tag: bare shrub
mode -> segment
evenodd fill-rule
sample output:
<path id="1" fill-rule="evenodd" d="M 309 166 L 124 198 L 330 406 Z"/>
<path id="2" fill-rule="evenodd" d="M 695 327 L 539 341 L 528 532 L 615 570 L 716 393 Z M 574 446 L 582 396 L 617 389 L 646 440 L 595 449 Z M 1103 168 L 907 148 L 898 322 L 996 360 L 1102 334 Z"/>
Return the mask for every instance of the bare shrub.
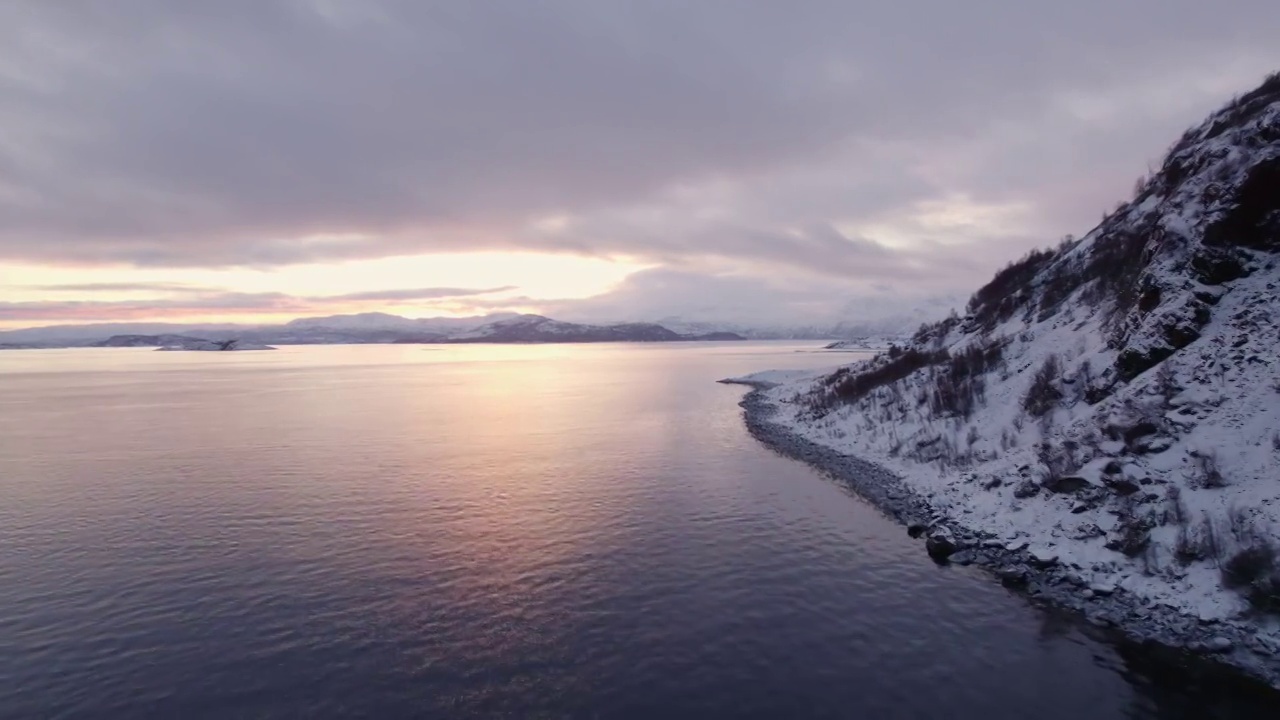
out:
<path id="1" fill-rule="evenodd" d="M 1165 407 L 1169 407 L 1173 399 L 1182 389 L 1177 381 L 1175 368 L 1172 360 L 1166 360 L 1159 365 L 1154 379 L 1157 392 L 1163 400 Z"/>
<path id="2" fill-rule="evenodd" d="M 1181 498 L 1181 489 L 1176 486 L 1171 486 L 1167 488 L 1166 497 L 1166 508 L 1163 520 L 1163 524 L 1169 524 L 1171 522 L 1181 529 L 1185 529 L 1189 521 L 1186 507 Z"/>
<path id="3" fill-rule="evenodd" d="M 835 379 L 831 386 L 836 397 L 846 403 L 856 402 L 875 389 L 903 379 L 920 369 L 947 360 L 948 354 L 945 350 L 935 351 L 922 351 L 913 347 L 902 351 L 895 357 L 890 358 L 860 372 L 848 372 Z"/>
<path id="4" fill-rule="evenodd" d="M 1053 443 L 1043 439 L 1036 447 L 1037 458 L 1044 467 L 1047 474 L 1047 478 L 1051 480 L 1064 477 L 1076 471 L 1079 467 L 1075 454 L 1076 444 L 1070 441 Z"/>
<path id="5" fill-rule="evenodd" d="M 976 409 L 985 403 L 986 395 L 985 375 L 1002 364 L 1006 340 L 1000 338 L 989 341 L 973 343 L 964 349 L 950 356 L 933 378 L 933 386 L 930 398 L 930 408 L 935 415 L 969 418 Z"/>
<path id="6" fill-rule="evenodd" d="M 1280 568 L 1277 568 L 1276 550 L 1270 539 L 1256 538 L 1253 544 L 1236 552 L 1223 564 L 1221 572 L 1223 585 L 1238 592 L 1256 611 L 1274 614 L 1280 613 Z"/>
<path id="7" fill-rule="evenodd" d="M 1057 386 L 1057 381 L 1061 372 L 1060 363 L 1056 354 L 1050 354 L 1035 374 L 1022 403 L 1025 410 L 1034 417 L 1040 417 L 1051 411 L 1064 396 Z"/>
<path id="8" fill-rule="evenodd" d="M 1217 561 L 1221 556 L 1221 548 L 1218 538 L 1218 534 L 1212 519 L 1206 514 L 1201 523 L 1193 528 L 1188 522 L 1180 525 L 1174 551 L 1174 557 L 1181 565 L 1187 565 L 1193 562 L 1210 560 Z"/>
<path id="9" fill-rule="evenodd" d="M 1192 468 L 1192 481 L 1200 487 L 1208 489 L 1226 487 L 1228 483 L 1219 468 L 1216 453 L 1211 450 L 1194 452 L 1192 457 L 1193 461 Z"/>
<path id="10" fill-rule="evenodd" d="M 1258 612 L 1280 614 L 1280 568 L 1277 564 L 1277 551 L 1275 543 L 1270 533 L 1255 526 L 1246 511 L 1232 506 L 1228 511 L 1228 528 L 1234 541 L 1234 549 L 1220 566 L 1223 586 L 1236 591 Z"/>
<path id="11" fill-rule="evenodd" d="M 1008 428 L 1003 428 L 1001 434 L 1001 438 L 1000 443 L 1002 450 L 1007 451 L 1013 448 L 1017 447 L 1017 436 L 1011 433 Z"/>
<path id="12" fill-rule="evenodd" d="M 1032 280 L 1060 254 L 1054 250 L 1034 250 L 997 272 L 993 278 L 973 295 L 968 304 L 967 310 L 982 326 L 989 329 L 1010 318 L 1031 301 L 1033 296 Z"/>
<path id="13" fill-rule="evenodd" d="M 1234 505 L 1229 507 L 1227 512 L 1228 530 L 1237 546 L 1247 546 L 1255 540 L 1256 534 L 1252 523 L 1247 512 L 1239 507 Z"/>

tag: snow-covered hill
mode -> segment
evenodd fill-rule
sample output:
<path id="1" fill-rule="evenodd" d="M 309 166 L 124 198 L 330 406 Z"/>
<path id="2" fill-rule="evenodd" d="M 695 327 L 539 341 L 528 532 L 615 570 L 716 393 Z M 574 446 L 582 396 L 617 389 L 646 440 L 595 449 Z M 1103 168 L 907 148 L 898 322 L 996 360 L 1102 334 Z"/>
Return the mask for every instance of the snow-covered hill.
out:
<path id="1" fill-rule="evenodd" d="M 985 532 L 992 547 L 1027 546 L 1078 582 L 1084 598 L 1121 593 L 1148 607 L 1165 607 L 1222 629 L 1225 639 L 1210 649 L 1227 652 L 1243 666 L 1268 657 L 1272 681 L 1280 676 L 1280 348 L 1280 73 L 1184 134 L 1136 195 L 1083 238 L 1031 254 L 1001 271 L 972 297 L 965 313 L 922 327 L 911 341 L 858 364 L 773 385 L 762 398 L 778 410 L 772 420 L 809 441 L 886 467 L 951 526 Z"/>
<path id="2" fill-rule="evenodd" d="M 516 317 L 489 323 L 469 331 L 449 336 L 444 342 L 457 343 L 502 342 L 666 342 L 707 339 L 714 340 L 741 340 L 742 338 L 731 333 L 718 333 L 702 336 L 681 335 L 663 326 L 651 323 L 624 323 L 609 325 L 594 325 L 564 322 L 537 315 L 521 315 Z"/>
<path id="3" fill-rule="evenodd" d="M 501 313 L 469 318 L 435 318 L 413 319 L 382 313 L 360 314 L 301 319 L 277 326 L 224 326 L 203 330 L 192 328 L 184 332 L 140 333 L 106 333 L 95 328 L 113 328 L 117 326 L 79 326 L 62 334 L 41 334 L 41 329 L 11 332 L 12 339 L 0 332 L 0 349 L 83 346 L 100 347 L 185 347 L 192 344 L 236 342 L 236 349 L 263 348 L 269 345 L 410 343 L 542 343 L 724 341 L 745 339 L 731 332 L 712 332 L 700 334 L 681 334 L 654 323 L 624 323 L 597 325 L 564 322 L 542 316 Z M 176 326 L 161 326 L 172 331 Z"/>

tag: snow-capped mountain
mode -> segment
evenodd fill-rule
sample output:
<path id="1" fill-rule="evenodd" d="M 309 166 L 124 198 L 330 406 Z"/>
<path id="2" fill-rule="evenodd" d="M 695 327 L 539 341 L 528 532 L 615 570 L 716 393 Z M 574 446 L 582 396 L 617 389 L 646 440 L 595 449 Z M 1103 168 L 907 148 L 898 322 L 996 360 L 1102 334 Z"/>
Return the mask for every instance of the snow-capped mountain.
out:
<path id="1" fill-rule="evenodd" d="M 1280 683 L 1280 326 L 1280 80 L 1280 73 L 1217 112 L 1177 141 L 1137 194 L 1081 239 L 1030 254 L 1002 270 L 971 298 L 965 313 L 922 327 L 910 341 L 866 361 L 807 378 L 762 375 L 754 379 L 776 383 L 762 397 L 778 410 L 772 421 L 811 442 L 882 465 L 950 524 L 983 532 L 993 547 L 1032 547 L 1044 564 L 1054 564 L 1091 599 L 1115 592 L 1134 599 L 1133 608 L 1170 608 L 1221 635 L 1211 649 Z M 1153 609 L 1113 620 L 1095 605 L 1090 613 L 1125 627 Z"/>
<path id="2" fill-rule="evenodd" d="M 259 327 L 225 326 L 204 330 L 195 329 L 182 333 L 121 333 L 104 337 L 91 326 L 84 326 L 78 334 L 32 343 L 26 347 L 90 346 L 95 347 L 150 347 L 188 349 L 216 349 L 228 343 L 235 344 L 229 349 L 264 349 L 269 345 L 406 343 L 517 343 L 662 342 L 702 340 L 743 340 L 734 333 L 680 334 L 653 323 L 623 323 L 608 325 L 592 325 L 564 322 L 537 315 L 494 314 L 477 318 L 444 318 L 412 319 L 380 313 L 296 320 L 283 325 Z M 25 347 L 14 341 L 9 349 Z"/>
<path id="3" fill-rule="evenodd" d="M 593 325 L 564 322 L 537 315 L 522 315 L 486 324 L 470 331 L 450 336 L 446 342 L 666 342 L 686 340 L 733 340 L 742 338 L 731 333 L 722 333 L 703 335 L 682 335 L 660 325 L 649 323 L 625 323 L 610 325 Z"/>
<path id="4" fill-rule="evenodd" d="M 717 332 L 730 332 L 754 339 L 798 339 L 853 340 L 869 337 L 891 337 L 910 333 L 921 324 L 946 314 L 951 310 L 963 306 L 964 299 L 949 294 L 926 298 L 867 297 L 850 300 L 839 316 L 819 321 L 785 323 L 692 319 L 681 316 L 669 316 L 658 318 L 654 322 L 682 334 L 699 334 Z"/>
<path id="5" fill-rule="evenodd" d="M 357 332 L 370 332 L 389 331 L 413 333 L 430 333 L 445 334 L 473 328 L 479 325 L 516 317 L 515 313 L 498 313 L 475 317 L 408 318 L 392 314 L 379 312 L 296 319 L 284 324 L 283 328 L 292 331 L 309 331 L 330 332 L 334 331 Z"/>

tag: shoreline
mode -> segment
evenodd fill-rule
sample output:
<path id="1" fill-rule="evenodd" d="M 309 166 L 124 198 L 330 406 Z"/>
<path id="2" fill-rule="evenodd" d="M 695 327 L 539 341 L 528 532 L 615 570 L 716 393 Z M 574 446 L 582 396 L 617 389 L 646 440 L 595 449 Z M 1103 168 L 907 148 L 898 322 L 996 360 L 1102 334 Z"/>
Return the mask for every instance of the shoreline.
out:
<path id="1" fill-rule="evenodd" d="M 774 383 L 743 380 L 720 381 L 752 388 L 739 402 L 749 434 L 777 453 L 806 463 L 849 488 L 886 515 L 905 526 L 912 537 L 929 538 L 925 544 L 947 543 L 946 556 L 938 562 L 981 567 L 1026 597 L 1077 613 L 1091 624 L 1116 632 L 1130 642 L 1151 646 L 1185 664 L 1204 664 L 1280 690 L 1280 649 L 1264 644 L 1247 625 L 1232 622 L 1206 621 L 1163 605 L 1155 605 L 1121 588 L 1089 584 L 1058 563 L 1057 558 L 1038 553 L 1022 542 L 1007 543 L 990 534 L 942 515 L 895 474 L 874 463 L 821 446 L 771 420 L 778 408 L 764 396 Z"/>

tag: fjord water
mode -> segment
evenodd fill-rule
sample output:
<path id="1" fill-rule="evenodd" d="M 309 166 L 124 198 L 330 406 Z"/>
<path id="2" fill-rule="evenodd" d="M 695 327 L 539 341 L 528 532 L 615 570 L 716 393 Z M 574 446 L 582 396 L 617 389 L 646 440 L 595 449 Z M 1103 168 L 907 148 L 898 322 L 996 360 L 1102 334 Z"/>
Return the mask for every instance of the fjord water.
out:
<path id="1" fill-rule="evenodd" d="M 904 530 L 805 465 L 774 455 L 746 434 L 737 404 L 744 389 L 714 383 L 720 377 L 766 368 L 827 366 L 850 359 L 781 343 L 426 347 L 412 346 L 301 347 L 261 353 L 158 353 L 140 348 L 0 352 L 0 715 L 7 717 L 606 717 L 1131 718 L 1267 716 L 1268 698 L 1247 698 L 1150 674 L 1140 655 L 1092 635 L 1074 620 L 1035 608 L 975 570 L 936 567 Z"/>

